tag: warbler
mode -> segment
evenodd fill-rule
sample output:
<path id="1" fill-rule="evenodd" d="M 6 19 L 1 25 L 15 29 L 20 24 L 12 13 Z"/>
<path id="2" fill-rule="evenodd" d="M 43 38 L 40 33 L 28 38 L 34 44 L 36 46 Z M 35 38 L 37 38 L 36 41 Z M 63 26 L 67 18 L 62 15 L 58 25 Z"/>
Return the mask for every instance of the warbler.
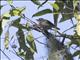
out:
<path id="1" fill-rule="evenodd" d="M 39 23 L 40 28 L 44 29 L 45 30 L 51 29 L 52 28 L 56 28 L 57 30 L 61 30 L 59 28 L 54 25 L 54 24 L 47 20 L 42 18 L 38 18 L 40 19 L 36 19 Z"/>

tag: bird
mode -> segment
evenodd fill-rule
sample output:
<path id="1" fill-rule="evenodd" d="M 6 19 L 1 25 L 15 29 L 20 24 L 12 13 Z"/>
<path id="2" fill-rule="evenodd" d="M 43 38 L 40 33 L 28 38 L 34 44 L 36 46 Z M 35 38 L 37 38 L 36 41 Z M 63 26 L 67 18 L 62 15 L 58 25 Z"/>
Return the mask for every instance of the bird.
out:
<path id="1" fill-rule="evenodd" d="M 42 18 L 38 18 L 40 19 L 36 19 L 39 23 L 39 27 L 45 30 L 48 30 L 52 28 L 57 28 L 55 29 L 59 30 L 61 29 L 57 27 L 52 23 L 46 19 Z"/>

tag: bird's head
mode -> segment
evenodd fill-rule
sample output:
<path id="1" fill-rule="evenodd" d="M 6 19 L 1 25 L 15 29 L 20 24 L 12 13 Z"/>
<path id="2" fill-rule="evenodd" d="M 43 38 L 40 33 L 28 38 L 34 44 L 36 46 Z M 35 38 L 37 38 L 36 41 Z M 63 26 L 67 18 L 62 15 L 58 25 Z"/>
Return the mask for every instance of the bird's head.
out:
<path id="1" fill-rule="evenodd" d="M 41 22 L 45 19 L 42 18 L 38 18 L 40 19 L 35 19 L 39 22 Z"/>

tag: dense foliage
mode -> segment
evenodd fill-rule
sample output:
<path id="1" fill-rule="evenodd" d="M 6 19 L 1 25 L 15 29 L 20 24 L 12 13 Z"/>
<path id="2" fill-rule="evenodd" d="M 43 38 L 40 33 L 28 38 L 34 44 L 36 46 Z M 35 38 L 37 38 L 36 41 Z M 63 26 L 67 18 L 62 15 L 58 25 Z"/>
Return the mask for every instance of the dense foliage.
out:
<path id="1" fill-rule="evenodd" d="M 48 0 L 43 1 L 42 3 L 38 0 L 31 0 L 34 4 L 38 6 L 38 7 L 35 8 L 41 9 L 39 8 L 41 7 L 47 3 L 50 4 L 53 9 L 54 10 L 48 9 L 46 9 L 39 11 L 32 15 L 32 17 L 36 17 L 48 14 L 52 14 L 54 18 L 53 20 L 56 27 L 58 24 L 58 19 L 60 14 L 62 16 L 59 22 L 60 23 L 64 22 L 68 20 L 71 20 L 71 22 L 73 26 L 68 29 L 67 29 L 63 32 L 56 31 L 56 34 L 52 34 L 47 31 L 45 31 L 40 28 L 39 29 L 37 24 L 24 15 L 26 14 L 22 13 L 24 12 L 26 8 L 24 7 L 19 7 L 21 8 L 13 6 L 13 2 L 15 1 L 10 0 L 12 1 L 7 0 L 7 1 L 9 4 L 11 8 L 10 11 L 5 14 L 1 15 L 0 18 L 0 36 L 5 29 L 2 28 L 2 24 L 3 20 L 10 20 L 11 16 L 12 17 L 18 16 L 19 17 L 14 20 L 9 21 L 8 26 L 9 26 L 7 32 L 5 33 L 5 37 L 4 44 L 6 49 L 8 50 L 10 41 L 14 38 L 14 34 L 12 37 L 9 37 L 9 28 L 12 26 L 16 27 L 17 29 L 18 27 L 18 32 L 17 30 L 16 35 L 18 40 L 19 46 L 18 52 L 15 53 L 17 54 L 15 55 L 20 56 L 21 59 L 28 60 L 33 59 L 31 60 L 35 59 L 33 58 L 33 54 L 36 52 L 37 53 L 36 45 L 34 41 L 35 40 L 32 34 L 32 30 L 35 30 L 42 33 L 43 34 L 44 34 L 47 39 L 52 40 L 52 39 L 55 41 L 52 41 L 56 51 L 56 49 L 58 50 L 59 49 L 61 51 L 64 49 L 65 49 L 65 51 L 66 55 L 64 56 L 66 59 L 67 60 L 72 60 L 74 56 L 75 56 L 79 55 L 79 59 L 80 57 L 80 50 L 78 50 L 72 55 L 68 52 L 66 52 L 66 51 L 72 44 L 76 44 L 78 46 L 75 49 L 78 47 L 80 47 L 80 1 L 74 0 L 75 1 L 69 0 L 55 0 L 54 4 L 53 2 L 49 2 Z M 74 34 L 72 35 L 65 34 L 65 32 L 73 28 L 74 28 Z M 70 43 L 69 42 L 67 46 L 64 46 L 64 42 L 66 39 L 66 38 L 72 41 Z M 56 40 L 57 37 L 61 37 L 63 38 L 61 43 L 58 41 L 59 43 L 57 44 Z M 20 23 L 21 19 L 23 19 L 27 21 L 27 23 L 25 25 L 21 24 Z M 71 18 L 75 18 L 78 23 L 76 24 L 73 23 L 73 19 Z M 0 10 L 5 6 L 7 5 L 0 5 Z M 15 45 L 13 45 L 12 48 L 15 49 L 18 47 Z M 26 33 L 25 35 L 23 30 L 27 30 L 25 31 L 28 32 L 27 35 Z M 57 45 L 58 46 L 60 47 L 57 48 Z M 62 48 L 63 49 L 60 49 L 58 48 Z M 11 38 L 11 40 L 8 39 Z M 58 36 L 57 34 L 58 32 Z M 60 45 L 58 44 L 60 43 Z"/>

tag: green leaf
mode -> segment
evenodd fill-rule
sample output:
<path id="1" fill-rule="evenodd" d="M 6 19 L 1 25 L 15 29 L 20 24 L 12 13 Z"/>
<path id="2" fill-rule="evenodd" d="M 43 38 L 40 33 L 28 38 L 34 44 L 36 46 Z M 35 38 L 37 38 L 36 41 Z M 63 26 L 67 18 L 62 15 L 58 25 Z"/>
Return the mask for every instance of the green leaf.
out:
<path id="1" fill-rule="evenodd" d="M 34 60 L 33 55 L 33 53 L 29 50 L 26 54 L 24 58 L 26 59 L 24 60 Z"/>
<path id="2" fill-rule="evenodd" d="M 28 21 L 26 24 L 26 28 L 29 32 L 31 29 L 29 27 L 30 25 Z"/>
<path id="3" fill-rule="evenodd" d="M 10 48 L 9 47 L 9 32 L 6 32 L 5 37 L 4 44 L 6 49 Z"/>
<path id="4" fill-rule="evenodd" d="M 73 60 L 73 56 L 71 54 L 67 53 L 66 54 L 64 57 L 67 59 L 65 60 Z"/>
<path id="5" fill-rule="evenodd" d="M 53 4 L 53 8 L 57 10 L 58 11 L 59 10 L 59 6 L 55 3 Z"/>
<path id="6" fill-rule="evenodd" d="M 64 6 L 63 2 L 56 2 L 53 4 L 53 8 L 54 18 L 54 23 L 57 27 L 58 20 L 58 18 L 59 14 L 63 11 Z M 57 7 L 57 8 L 56 9 L 56 7 Z"/>
<path id="7" fill-rule="evenodd" d="M 33 36 L 32 35 L 31 30 L 26 38 L 27 41 L 30 46 L 30 50 L 33 52 L 35 52 L 36 51 L 37 52 L 35 43 L 34 40 Z"/>
<path id="8" fill-rule="evenodd" d="M 45 4 L 48 0 L 46 0 L 41 4 L 39 5 L 38 9 Z"/>
<path id="9" fill-rule="evenodd" d="M 19 29 L 17 33 L 17 36 L 19 36 L 18 39 L 19 46 L 20 46 L 19 50 L 20 52 L 22 48 L 25 52 L 27 48 L 25 41 L 24 32 L 23 33 L 22 29 Z"/>
<path id="10" fill-rule="evenodd" d="M 80 51 L 76 51 L 73 55 L 74 56 L 80 55 Z"/>
<path id="11" fill-rule="evenodd" d="M 7 20 L 11 19 L 10 18 L 10 16 L 9 12 L 7 12 L 2 15 L 2 19 Z"/>
<path id="12" fill-rule="evenodd" d="M 0 19 L 0 37 L 2 32 L 2 20 Z M 1 18 L 1 17 L 0 17 Z"/>
<path id="13" fill-rule="evenodd" d="M 80 1 L 74 0 L 73 1 L 73 3 L 74 11 L 76 7 L 78 2 Z"/>
<path id="14" fill-rule="evenodd" d="M 73 16 L 74 18 L 74 14 L 73 11 L 74 13 L 73 8 L 73 1 L 69 2 L 71 1 L 69 1 L 65 3 L 66 6 L 65 7 L 62 11 L 61 14 L 62 12 L 62 17 L 60 21 L 61 22 L 63 22 L 72 18 Z"/>
<path id="15" fill-rule="evenodd" d="M 26 26 L 23 26 L 21 23 L 20 25 L 21 17 L 20 17 L 15 20 L 13 20 L 11 25 L 20 29 L 25 29 L 29 31 L 30 31 L 29 25 L 30 24 L 26 23 Z"/>
<path id="16" fill-rule="evenodd" d="M 39 5 L 40 5 L 40 4 L 39 0 L 31 0 L 34 4 Z"/>
<path id="17" fill-rule="evenodd" d="M 61 20 L 58 22 L 63 22 L 72 18 L 73 16 L 74 18 L 73 11 L 66 8 L 63 10 L 63 11 Z"/>
<path id="18" fill-rule="evenodd" d="M 11 18 L 6 16 L 5 16 L 4 15 L 2 19 L 9 20 Z"/>
<path id="19" fill-rule="evenodd" d="M 7 0 L 7 2 L 11 5 L 13 2 L 13 0 Z"/>
<path id="20" fill-rule="evenodd" d="M 54 25 L 57 26 L 58 20 L 59 12 L 57 12 L 53 7 L 54 11 L 53 13 L 54 19 Z"/>
<path id="21" fill-rule="evenodd" d="M 71 46 L 73 44 L 77 44 L 75 45 L 80 46 L 80 42 L 78 38 L 78 40 L 76 39 L 71 39 L 72 42 L 68 45 Z"/>
<path id="22" fill-rule="evenodd" d="M 70 45 L 73 44 L 77 44 L 75 45 L 80 46 L 80 36 L 76 35 L 78 34 L 76 32 L 71 39 L 70 37 L 71 42 Z"/>
<path id="23" fill-rule="evenodd" d="M 33 58 L 33 54 L 34 54 L 30 49 L 30 48 L 26 46 L 25 38 L 24 33 L 22 30 L 22 29 L 19 28 L 18 33 L 17 31 L 17 36 L 19 36 L 18 39 L 19 44 L 20 48 L 19 47 L 19 52 L 22 52 L 20 51 L 25 52 L 20 55 L 24 55 L 24 59 L 27 60 L 31 60 L 29 59 Z"/>
<path id="24" fill-rule="evenodd" d="M 0 5 L 0 11 L 2 7 L 4 7 Z"/>
<path id="25" fill-rule="evenodd" d="M 53 3 L 48 3 L 52 6 L 53 10 L 54 19 L 54 23 L 57 27 L 58 20 L 58 17 L 60 13 L 61 12 L 62 12 L 64 6 L 63 2 L 57 2 L 57 1 Z"/>
<path id="26" fill-rule="evenodd" d="M 21 17 L 18 18 L 18 19 L 11 21 L 13 22 L 12 25 L 13 26 L 20 28 L 22 26 L 18 26 L 21 24 L 19 24 L 21 20 Z"/>
<path id="27" fill-rule="evenodd" d="M 21 23 L 20 25 L 21 17 L 20 17 L 17 19 L 12 21 L 12 26 L 16 27 L 20 29 L 25 29 L 29 31 L 30 31 L 30 29 L 28 25 L 26 23 L 26 26 L 23 26 Z"/>
<path id="28" fill-rule="evenodd" d="M 20 17 L 12 22 L 14 23 L 12 24 L 19 24 L 19 23 L 21 19 L 21 17 Z"/>
<path id="29" fill-rule="evenodd" d="M 12 16 L 20 16 L 21 14 L 25 9 L 25 7 L 21 8 L 17 8 L 10 10 L 10 13 L 8 13 Z"/>
<path id="30" fill-rule="evenodd" d="M 54 25 L 57 26 L 58 19 L 59 13 L 60 12 L 57 12 L 53 7 L 54 11 L 53 13 L 54 19 Z"/>
<path id="31" fill-rule="evenodd" d="M 53 3 L 49 3 L 52 6 L 52 8 L 54 8 L 55 9 L 55 11 L 60 12 L 63 10 L 64 7 L 64 3 L 63 2 L 57 2 L 57 1 Z M 53 10 L 54 11 L 54 10 Z"/>
<path id="32" fill-rule="evenodd" d="M 6 4 L 2 5 L 0 5 L 0 11 L 2 7 L 6 6 Z"/>
<path id="33" fill-rule="evenodd" d="M 33 54 L 35 53 L 31 51 L 31 49 L 26 45 L 25 36 L 23 31 L 22 28 L 20 28 L 22 26 L 18 27 L 17 38 L 18 38 L 19 45 L 20 47 L 19 47 L 19 52 L 21 52 L 21 51 L 25 53 L 21 53 L 20 55 L 22 55 L 22 57 L 24 57 L 25 60 L 30 60 L 31 58 L 33 58 Z M 15 22 L 14 23 L 20 22 L 20 18 L 19 21 Z M 23 56 L 24 55 L 24 56 Z M 33 60 L 33 59 L 32 59 Z"/>
<path id="34" fill-rule="evenodd" d="M 24 56 L 24 52 L 20 52 L 19 56 L 20 54 L 20 56 Z"/>
<path id="35" fill-rule="evenodd" d="M 50 13 L 52 13 L 52 10 L 48 9 L 47 9 L 40 11 L 34 14 L 33 15 L 32 17 L 40 16 Z"/>
<path id="36" fill-rule="evenodd" d="M 3 6 L 4 5 L 0 5 L 0 11 L 1 9 Z"/>
<path id="37" fill-rule="evenodd" d="M 59 7 L 57 3 L 56 2 L 54 3 L 49 3 L 54 9 L 58 11 L 60 7 Z"/>
<path id="38" fill-rule="evenodd" d="M 26 52 L 25 57 L 30 58 L 34 57 L 33 56 L 33 53 L 30 49 L 30 48 L 26 46 L 25 38 L 24 33 L 22 30 L 23 29 L 19 29 L 17 33 L 17 34 L 19 37 L 18 36 L 19 47 L 20 45 L 19 51 L 22 52 L 20 51 L 24 52 L 22 51 Z"/>

